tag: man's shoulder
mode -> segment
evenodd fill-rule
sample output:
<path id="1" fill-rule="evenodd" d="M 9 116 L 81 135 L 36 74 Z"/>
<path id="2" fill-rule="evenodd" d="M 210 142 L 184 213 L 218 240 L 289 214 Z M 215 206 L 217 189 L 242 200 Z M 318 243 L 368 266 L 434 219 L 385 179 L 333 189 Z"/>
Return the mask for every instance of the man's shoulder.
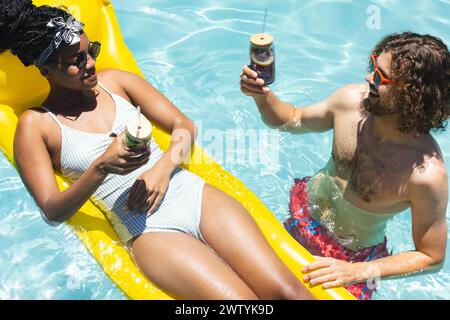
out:
<path id="1" fill-rule="evenodd" d="M 361 102 L 364 98 L 367 93 L 368 88 L 367 84 L 359 83 L 357 84 L 348 84 L 340 88 L 333 93 L 330 97 L 330 101 L 336 111 L 344 111 L 359 110 L 361 107 Z"/>
<path id="2" fill-rule="evenodd" d="M 447 188 L 448 182 L 448 173 L 444 161 L 437 145 L 435 147 L 425 145 L 423 149 L 418 148 L 418 159 L 421 159 L 415 163 L 409 179 L 409 185 L 412 190 L 418 191 L 443 189 Z"/>
<path id="3" fill-rule="evenodd" d="M 359 93 L 357 94 L 365 93 L 368 89 L 368 84 L 364 83 L 350 83 L 352 84 L 347 84 L 339 89 L 350 94 L 354 94 Z"/>

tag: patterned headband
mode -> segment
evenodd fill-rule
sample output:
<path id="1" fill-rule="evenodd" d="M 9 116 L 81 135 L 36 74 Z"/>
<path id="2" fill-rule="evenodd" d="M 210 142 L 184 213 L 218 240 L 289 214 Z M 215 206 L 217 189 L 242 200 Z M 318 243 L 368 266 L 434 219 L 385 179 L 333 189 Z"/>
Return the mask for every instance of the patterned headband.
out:
<path id="1" fill-rule="evenodd" d="M 46 63 L 48 59 L 59 47 L 63 42 L 68 45 L 74 45 L 80 43 L 80 35 L 83 29 L 84 25 L 83 23 L 76 20 L 73 16 L 69 16 L 66 22 L 62 17 L 53 18 L 48 22 L 47 27 L 52 29 L 56 29 L 56 31 L 52 41 L 49 45 L 39 56 L 34 63 L 37 67 L 41 67 Z"/>

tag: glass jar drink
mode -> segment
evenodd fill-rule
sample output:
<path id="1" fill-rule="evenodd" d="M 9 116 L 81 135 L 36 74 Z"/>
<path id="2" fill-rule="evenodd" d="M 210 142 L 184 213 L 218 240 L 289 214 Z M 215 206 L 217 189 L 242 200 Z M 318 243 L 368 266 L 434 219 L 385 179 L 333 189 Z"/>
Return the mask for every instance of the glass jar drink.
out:
<path id="1" fill-rule="evenodd" d="M 133 119 L 129 121 L 126 127 L 125 134 L 123 138 L 123 143 L 127 148 L 132 149 L 142 149 L 148 147 L 151 139 L 152 127 L 149 121 L 144 116 L 140 116 L 140 117 Z"/>
<path id="2" fill-rule="evenodd" d="M 259 33 L 251 36 L 250 43 L 250 68 L 258 73 L 258 77 L 264 80 L 266 86 L 267 85 L 273 83 L 275 80 L 275 52 L 273 42 L 273 38 L 270 34 L 266 33 Z"/>

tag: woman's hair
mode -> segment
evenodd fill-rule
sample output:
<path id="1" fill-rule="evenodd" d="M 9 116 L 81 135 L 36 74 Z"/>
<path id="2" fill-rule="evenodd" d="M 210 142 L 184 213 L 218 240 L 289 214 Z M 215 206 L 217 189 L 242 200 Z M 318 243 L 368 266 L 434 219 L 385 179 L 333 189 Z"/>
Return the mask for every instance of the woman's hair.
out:
<path id="1" fill-rule="evenodd" d="M 398 129 L 405 133 L 416 132 L 422 134 L 426 134 L 433 130 L 444 130 L 450 115 L 450 54 L 448 49 L 441 39 L 428 35 L 422 35 L 409 32 L 389 35 L 376 45 L 375 52 L 380 54 L 384 51 L 392 54 L 392 79 L 400 85 L 392 85 L 394 103 L 401 108 L 401 115 Z"/>
<path id="2" fill-rule="evenodd" d="M 61 17 L 66 21 L 70 15 L 64 10 L 46 5 L 38 7 L 32 4 L 32 0 L 0 0 L 0 53 L 9 48 L 13 54 L 17 55 L 25 66 L 32 65 L 37 57 L 42 53 L 53 40 L 55 32 L 51 29 L 47 28 L 47 24 L 52 18 Z"/>

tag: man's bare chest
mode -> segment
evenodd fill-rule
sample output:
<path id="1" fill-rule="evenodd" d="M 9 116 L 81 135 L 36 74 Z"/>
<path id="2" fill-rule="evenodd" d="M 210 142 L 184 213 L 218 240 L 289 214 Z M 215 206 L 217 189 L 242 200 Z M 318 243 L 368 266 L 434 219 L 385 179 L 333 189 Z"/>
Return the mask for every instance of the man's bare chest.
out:
<path id="1" fill-rule="evenodd" d="M 397 149 L 393 145 L 378 143 L 369 132 L 363 132 L 356 127 L 348 127 L 344 130 L 335 130 L 332 154 L 336 170 L 336 175 L 342 183 L 341 187 L 349 194 L 365 203 L 377 203 L 384 207 L 388 207 L 392 205 L 405 200 L 405 187 L 409 177 L 414 167 L 414 163 L 408 160 L 405 152 Z"/>

